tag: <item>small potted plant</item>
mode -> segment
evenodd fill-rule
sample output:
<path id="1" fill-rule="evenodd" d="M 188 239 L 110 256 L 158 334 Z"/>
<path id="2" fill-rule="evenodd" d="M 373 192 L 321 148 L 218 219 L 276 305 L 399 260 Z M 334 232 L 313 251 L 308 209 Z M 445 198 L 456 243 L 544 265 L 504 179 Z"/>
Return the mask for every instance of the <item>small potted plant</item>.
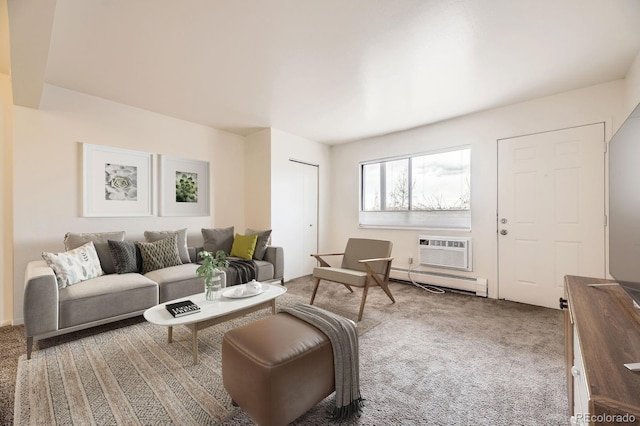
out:
<path id="1" fill-rule="evenodd" d="M 197 275 L 205 278 L 205 301 L 212 301 L 216 299 L 220 290 L 226 286 L 226 275 L 223 269 L 229 266 L 226 253 L 222 250 L 218 250 L 214 256 L 211 252 L 205 251 L 200 252 L 199 255 L 203 260 L 202 264 L 196 270 Z"/>

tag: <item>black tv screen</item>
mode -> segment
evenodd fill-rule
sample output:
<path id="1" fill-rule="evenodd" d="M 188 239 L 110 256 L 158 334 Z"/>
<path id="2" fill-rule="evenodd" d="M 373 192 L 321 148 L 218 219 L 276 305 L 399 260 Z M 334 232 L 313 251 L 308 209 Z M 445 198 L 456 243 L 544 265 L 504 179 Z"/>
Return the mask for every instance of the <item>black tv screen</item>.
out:
<path id="1" fill-rule="evenodd" d="M 616 281 L 640 304 L 640 106 L 638 106 L 615 134 L 609 145 L 609 240 L 610 273 Z"/>

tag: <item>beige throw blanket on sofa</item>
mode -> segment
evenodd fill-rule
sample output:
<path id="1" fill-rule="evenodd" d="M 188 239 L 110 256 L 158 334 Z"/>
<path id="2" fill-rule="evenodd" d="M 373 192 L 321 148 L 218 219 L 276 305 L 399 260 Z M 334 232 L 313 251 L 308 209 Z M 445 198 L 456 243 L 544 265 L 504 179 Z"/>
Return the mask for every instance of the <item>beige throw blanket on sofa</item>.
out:
<path id="1" fill-rule="evenodd" d="M 332 345 L 334 358 L 336 398 L 336 405 L 331 414 L 331 418 L 335 420 L 343 420 L 355 415 L 360 415 L 363 405 L 363 401 L 359 388 L 359 356 L 358 337 L 355 323 L 339 315 L 308 304 L 302 304 L 291 307 L 282 308 L 279 312 L 286 312 L 314 326 L 327 335 Z"/>

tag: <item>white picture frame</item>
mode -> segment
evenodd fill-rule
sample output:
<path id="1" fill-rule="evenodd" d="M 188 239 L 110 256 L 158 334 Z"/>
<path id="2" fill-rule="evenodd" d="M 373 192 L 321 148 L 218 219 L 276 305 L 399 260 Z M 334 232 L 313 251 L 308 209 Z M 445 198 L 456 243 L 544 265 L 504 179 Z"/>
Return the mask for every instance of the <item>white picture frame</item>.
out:
<path id="1" fill-rule="evenodd" d="M 160 216 L 210 216 L 209 190 L 209 162 L 198 160 L 187 159 L 164 155 L 160 155 Z"/>
<path id="2" fill-rule="evenodd" d="M 153 187 L 152 183 L 153 169 L 153 154 L 143 152 L 82 143 L 83 194 L 82 213 L 84 217 L 122 217 L 153 216 Z"/>

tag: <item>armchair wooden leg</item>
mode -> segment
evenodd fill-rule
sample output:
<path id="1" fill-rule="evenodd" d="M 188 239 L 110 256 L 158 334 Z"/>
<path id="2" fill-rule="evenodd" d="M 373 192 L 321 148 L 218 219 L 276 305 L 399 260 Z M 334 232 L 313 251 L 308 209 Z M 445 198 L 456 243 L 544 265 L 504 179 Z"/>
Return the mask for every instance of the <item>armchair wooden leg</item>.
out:
<path id="1" fill-rule="evenodd" d="M 353 292 L 353 290 L 351 286 L 346 284 L 342 283 L 352 294 Z"/>
<path id="2" fill-rule="evenodd" d="M 362 319 L 364 309 L 368 292 L 369 286 L 367 285 L 365 285 L 364 289 L 363 287 L 363 292 L 361 304 L 358 317 L 358 321 L 359 323 Z"/>
<path id="3" fill-rule="evenodd" d="M 317 278 L 315 284 L 315 285 L 310 302 L 310 305 L 313 305 L 314 300 L 316 296 L 317 291 L 319 286 L 320 280 L 320 278 Z"/>
<path id="4" fill-rule="evenodd" d="M 388 287 L 388 282 L 386 281 L 384 281 L 380 283 L 380 286 L 393 303 L 395 303 L 395 300 Z"/>

